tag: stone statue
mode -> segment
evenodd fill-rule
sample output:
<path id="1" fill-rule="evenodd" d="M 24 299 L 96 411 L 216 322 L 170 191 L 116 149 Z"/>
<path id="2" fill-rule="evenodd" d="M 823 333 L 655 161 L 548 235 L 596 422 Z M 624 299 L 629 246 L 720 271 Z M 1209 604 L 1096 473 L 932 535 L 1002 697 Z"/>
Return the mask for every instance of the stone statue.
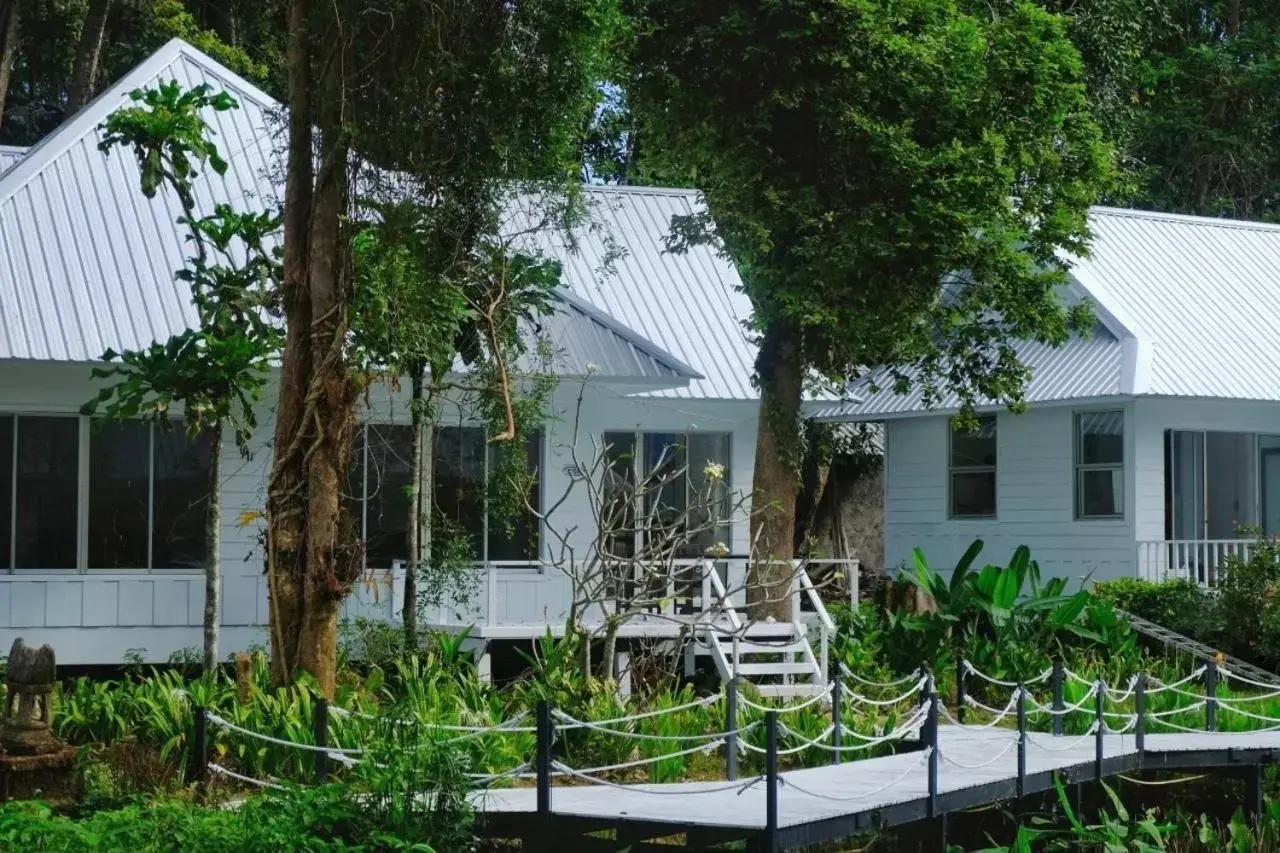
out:
<path id="1" fill-rule="evenodd" d="M 0 727 L 0 751 L 13 755 L 35 755 L 58 751 L 64 746 L 54 739 L 51 732 L 52 712 L 51 698 L 56 677 L 56 662 L 53 648 L 47 644 L 37 648 L 28 647 L 19 637 L 13 644 L 8 661 L 7 689 L 3 717 Z"/>

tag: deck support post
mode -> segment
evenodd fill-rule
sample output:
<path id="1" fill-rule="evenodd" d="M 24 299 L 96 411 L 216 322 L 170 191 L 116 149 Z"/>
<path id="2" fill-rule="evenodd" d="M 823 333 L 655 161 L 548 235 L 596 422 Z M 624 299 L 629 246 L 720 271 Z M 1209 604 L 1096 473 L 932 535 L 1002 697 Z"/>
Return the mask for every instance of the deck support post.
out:
<path id="1" fill-rule="evenodd" d="M 1098 781 L 1103 778 L 1104 743 L 1105 721 L 1105 702 L 1107 689 L 1105 681 L 1100 679 L 1096 684 L 1095 705 L 1095 777 Z"/>
<path id="2" fill-rule="evenodd" d="M 779 786 L 778 767 L 778 712 L 768 711 L 765 718 L 766 736 L 766 821 L 765 836 L 763 840 L 763 853 L 780 853 L 780 842 L 778 828 L 778 790 Z"/>
<path id="3" fill-rule="evenodd" d="M 726 684 L 725 729 L 726 733 L 725 745 L 726 777 L 728 781 L 736 781 L 737 777 L 738 736 L 737 721 L 738 689 L 738 679 L 736 675 Z"/>
<path id="4" fill-rule="evenodd" d="M 208 773 L 208 765 L 207 708 L 201 705 L 193 708 L 193 732 L 192 747 L 187 779 L 188 784 L 202 785 L 206 780 Z"/>
<path id="5" fill-rule="evenodd" d="M 474 660 L 479 682 L 483 684 L 492 684 L 492 656 L 489 650 L 489 644 L 487 640 L 482 642 L 474 651 Z"/>
<path id="6" fill-rule="evenodd" d="M 1017 796 L 1020 801 L 1025 794 L 1026 765 L 1027 751 L 1026 688 L 1020 683 L 1016 689 L 1018 738 L 1017 747 L 1017 779 L 1016 786 Z"/>
<path id="7" fill-rule="evenodd" d="M 958 652 L 956 659 L 956 699 L 957 721 L 961 724 L 966 723 L 967 711 L 966 684 L 967 668 L 963 652 Z"/>
<path id="8" fill-rule="evenodd" d="M 1210 660 L 1206 666 L 1204 675 L 1206 700 L 1205 713 L 1205 728 L 1209 733 L 1217 730 L 1217 701 L 1216 696 L 1218 680 L 1218 666 L 1216 660 Z"/>
<path id="9" fill-rule="evenodd" d="M 1146 698 L 1146 677 L 1143 671 L 1139 670 L 1136 677 L 1135 692 L 1135 746 L 1137 751 L 1138 767 L 1141 771 L 1144 762 L 1145 744 L 1145 731 L 1144 722 Z"/>
<path id="10" fill-rule="evenodd" d="M 554 734 L 551 721 L 550 704 L 546 700 L 537 702 L 536 715 L 536 751 L 535 764 L 537 789 L 536 794 L 539 839 L 535 848 L 543 853 L 549 853 L 553 846 L 551 787 L 551 767 L 552 745 Z"/>
<path id="11" fill-rule="evenodd" d="M 937 817 L 939 781 L 939 699 L 936 692 L 933 674 L 929 672 L 926 677 L 925 693 L 926 715 L 921 734 L 922 743 L 927 751 L 927 778 L 928 784 L 927 817 L 932 818 Z"/>
<path id="12" fill-rule="evenodd" d="M 837 669 L 831 681 L 832 746 L 832 764 L 840 764 L 842 753 L 842 692 L 843 686 Z"/>
<path id="13" fill-rule="evenodd" d="M 1065 674 L 1062 662 L 1059 658 L 1053 662 L 1051 679 L 1052 699 L 1052 706 L 1055 713 L 1052 719 L 1052 732 L 1055 737 L 1063 736 L 1064 712 L 1065 708 L 1064 693 L 1064 680 Z"/>
<path id="14" fill-rule="evenodd" d="M 1263 811 L 1263 769 L 1261 764 L 1253 764 L 1243 769 L 1244 793 L 1243 808 L 1247 817 L 1256 819 Z"/>
<path id="15" fill-rule="evenodd" d="M 320 749 L 314 752 L 314 776 L 316 785 L 322 785 L 327 781 L 328 771 L 328 754 L 323 750 L 327 748 L 328 708 L 328 701 L 322 697 L 316 701 L 314 708 L 314 745 Z"/>

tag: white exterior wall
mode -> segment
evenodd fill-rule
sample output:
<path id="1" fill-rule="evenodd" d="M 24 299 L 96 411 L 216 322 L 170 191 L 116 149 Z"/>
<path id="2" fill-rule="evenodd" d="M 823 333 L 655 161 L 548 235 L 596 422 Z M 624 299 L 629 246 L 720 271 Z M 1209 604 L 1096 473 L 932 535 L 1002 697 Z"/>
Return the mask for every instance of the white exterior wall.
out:
<path id="1" fill-rule="evenodd" d="M 986 542 L 979 562 L 1004 564 L 1018 545 L 1027 544 L 1045 576 L 1104 579 L 1132 573 L 1135 556 L 1135 526 L 1137 489 L 1147 490 L 1151 484 L 1136 477 L 1135 459 L 1149 465 L 1152 453 L 1136 429 L 1133 404 L 1080 407 L 1040 407 L 1020 415 L 1004 412 L 997 414 L 997 514 L 995 519 L 948 519 L 948 417 L 940 415 L 888 421 L 885 425 L 885 564 L 888 571 L 912 562 L 912 548 L 920 547 L 933 568 L 952 567 L 975 538 Z M 1125 409 L 1125 518 L 1076 520 L 1074 510 L 1073 414 L 1077 411 Z M 1161 444 L 1155 443 L 1154 455 L 1159 461 Z M 1158 511 L 1163 512 L 1162 484 Z M 1142 513 L 1148 512 L 1144 493 Z M 1144 446 L 1136 452 L 1139 437 Z"/>
<path id="2" fill-rule="evenodd" d="M 115 571 L 90 568 L 84 573 L 0 569 L 0 655 L 18 635 L 33 643 L 52 642 L 63 664 L 118 664 L 129 649 L 144 650 L 145 660 L 164 662 L 174 651 L 200 647 L 203 604 L 203 574 L 200 570 Z M 544 449 L 544 500 L 558 497 L 565 489 L 579 390 L 584 396 L 577 442 L 582 459 L 590 459 L 593 445 L 606 430 L 732 432 L 730 484 L 749 490 L 753 470 L 756 402 L 627 398 L 617 389 L 565 380 L 555 394 Z M 229 437 L 223 447 L 222 568 L 222 655 L 266 643 L 267 604 L 259 521 L 242 527 L 242 515 L 262 512 L 270 463 L 271 414 L 264 410 L 250 460 L 244 459 Z M 0 374 L 0 413 L 39 414 L 75 413 L 93 392 L 87 365 L 30 364 L 10 364 Z M 511 583 L 500 585 L 497 611 L 490 623 L 498 626 L 562 621 L 567 601 L 567 583 L 555 570 L 511 569 L 498 575 Z M 375 573 L 360 586 L 344 608 L 345 615 L 390 618 L 398 608 L 400 584 L 383 573 Z M 591 518 L 580 487 L 564 502 L 551 520 L 558 530 L 578 529 L 589 542 Z M 380 422 L 407 422 L 407 408 L 375 390 L 363 419 Z M 732 552 L 745 552 L 748 536 L 745 523 L 734 526 Z M 485 601 L 477 601 L 478 617 L 485 618 Z M 426 623 L 442 621 L 426 613 Z M 81 493 L 85 493 L 82 464 Z"/>

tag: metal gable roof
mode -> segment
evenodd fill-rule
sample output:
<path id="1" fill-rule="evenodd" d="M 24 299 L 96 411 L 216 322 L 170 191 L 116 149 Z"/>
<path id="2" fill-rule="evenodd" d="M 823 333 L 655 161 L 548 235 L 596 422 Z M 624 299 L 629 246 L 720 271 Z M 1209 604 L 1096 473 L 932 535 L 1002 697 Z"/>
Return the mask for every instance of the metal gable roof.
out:
<path id="1" fill-rule="evenodd" d="M 127 102 L 131 90 L 174 78 L 187 88 L 205 81 L 234 94 L 242 108 L 207 116 L 229 168 L 223 177 L 208 171 L 196 185 L 198 208 L 207 210 L 220 201 L 257 210 L 279 206 L 278 177 L 282 171 L 273 143 L 282 126 L 279 104 L 186 43 L 174 39 L 70 120 L 0 173 L 0 359 L 96 361 L 106 349 L 142 348 L 196 322 L 186 285 L 173 279 L 185 256 L 176 202 L 164 192 L 149 200 L 140 194 L 138 167 L 125 150 L 103 155 L 97 148 L 100 124 L 110 112 Z M 549 253 L 562 262 L 567 291 L 558 311 L 540 324 L 554 341 L 553 366 L 566 374 L 639 381 L 651 389 L 679 388 L 681 396 L 736 397 L 750 391 L 751 360 L 740 325 L 728 349 L 713 340 L 689 340 L 671 330 L 697 328 L 696 319 L 681 315 L 691 310 L 729 310 L 730 321 L 721 316 L 700 324 L 707 335 L 737 321 L 730 291 L 737 279 L 731 265 L 706 251 L 672 256 L 661 250 L 671 213 L 693 211 L 692 192 L 591 191 L 593 214 L 603 224 L 569 240 L 540 236 Z M 620 248 L 618 281 L 596 275 L 596 266 Z M 627 294 L 632 287 L 661 289 L 661 294 Z M 740 355 L 735 364 L 725 364 L 726 352 Z"/>
<path id="2" fill-rule="evenodd" d="M 0 145 L 0 175 L 24 157 L 29 149 L 25 147 L 18 146 Z"/>

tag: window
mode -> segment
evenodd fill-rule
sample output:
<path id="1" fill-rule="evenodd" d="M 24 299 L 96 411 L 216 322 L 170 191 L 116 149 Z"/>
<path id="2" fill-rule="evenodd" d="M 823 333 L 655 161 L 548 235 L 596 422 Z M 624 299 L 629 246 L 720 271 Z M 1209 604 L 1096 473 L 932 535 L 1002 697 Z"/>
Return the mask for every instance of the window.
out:
<path id="1" fill-rule="evenodd" d="M 953 422 L 950 434 L 949 468 L 950 517 L 955 518 L 994 518 L 996 513 L 997 453 L 997 418 L 993 415 L 979 417 L 976 430 L 959 429 Z"/>
<path id="2" fill-rule="evenodd" d="M 96 424 L 89 435 L 88 520 L 88 566 L 97 569 L 199 569 L 207 563 L 206 530 L 209 490 L 209 471 L 213 449 L 208 436 L 189 438 L 182 423 L 176 422 L 165 428 L 138 421 Z"/>
<path id="3" fill-rule="evenodd" d="M 1075 418 L 1075 469 L 1076 517 L 1080 519 L 1099 518 L 1123 518 L 1124 511 L 1124 416 L 1122 411 L 1076 413 Z"/>
<path id="4" fill-rule="evenodd" d="M 609 432 L 604 435 L 607 460 L 600 524 L 606 532 L 605 546 L 616 557 L 633 557 L 653 543 L 645 543 L 645 537 L 683 535 L 685 540 L 674 550 L 679 557 L 701 557 L 717 545 L 728 545 L 731 539 L 729 480 L 731 435 L 724 433 L 649 433 Z M 706 472 L 709 465 L 722 465 L 726 476 L 708 479 Z M 637 483 L 645 492 L 636 500 Z"/>
<path id="5" fill-rule="evenodd" d="M 489 444 L 482 428 L 462 427 L 435 428 L 432 455 L 433 537 L 460 536 L 470 539 L 471 551 L 479 561 L 533 561 L 539 557 L 539 532 L 536 518 L 526 512 L 500 513 L 490 504 L 491 491 L 498 487 L 495 479 L 510 446 Z M 365 543 L 365 562 L 368 567 L 387 568 L 397 559 L 408 559 L 412 442 L 412 428 L 407 425 L 368 424 L 358 432 L 344 496 L 359 536 Z M 525 471 L 529 478 L 529 501 L 535 509 L 540 508 L 541 435 L 534 433 L 521 448 Z"/>
<path id="6" fill-rule="evenodd" d="M 12 566 L 21 569 L 75 569 L 78 565 L 78 515 L 79 417 L 16 416 L 15 420 L 13 490 L 15 501 L 13 517 Z"/>

